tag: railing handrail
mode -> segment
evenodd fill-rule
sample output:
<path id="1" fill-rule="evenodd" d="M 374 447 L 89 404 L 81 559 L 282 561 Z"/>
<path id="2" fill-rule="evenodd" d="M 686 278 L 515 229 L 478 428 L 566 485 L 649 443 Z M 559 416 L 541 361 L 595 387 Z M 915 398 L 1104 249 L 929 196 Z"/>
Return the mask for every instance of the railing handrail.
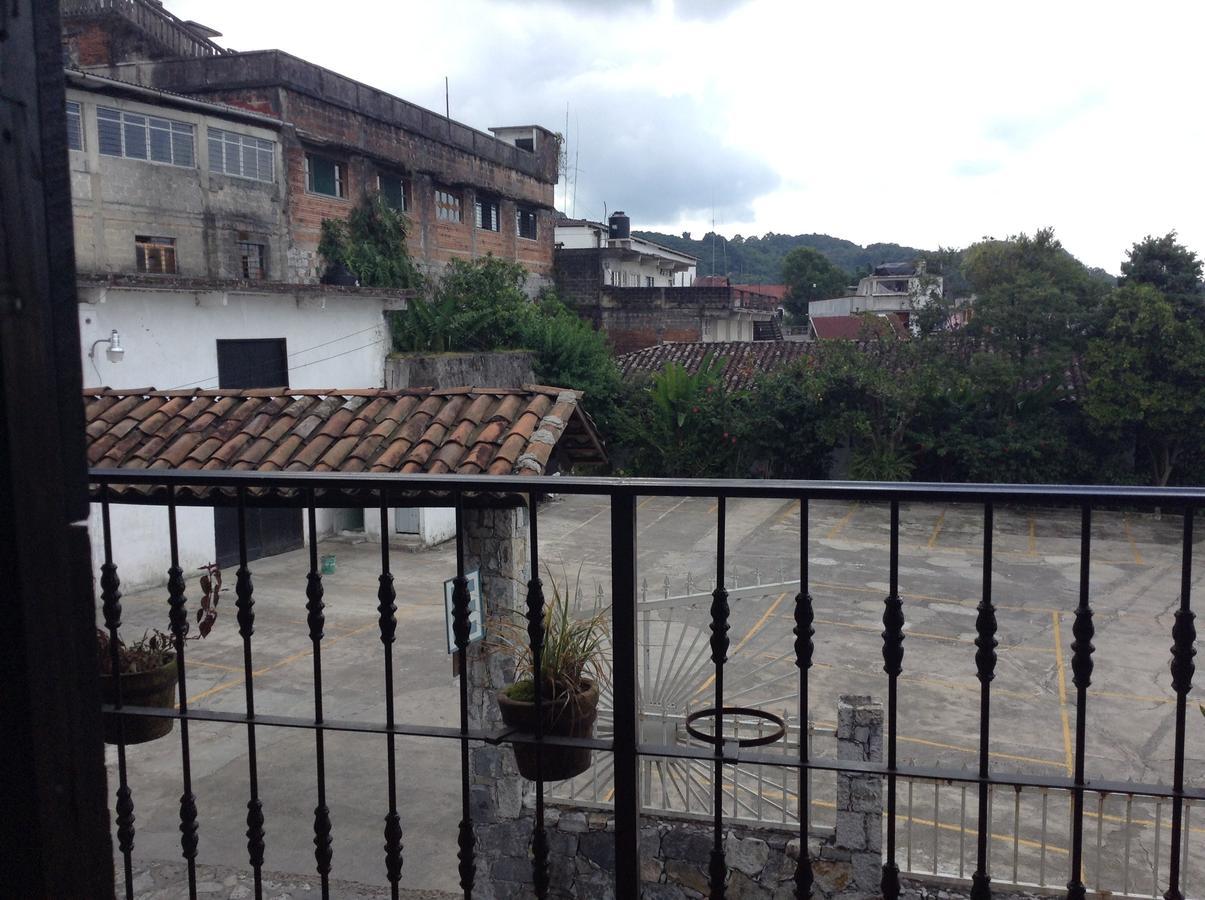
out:
<path id="1" fill-rule="evenodd" d="M 347 473 L 220 470 L 191 470 L 90 468 L 88 477 L 93 484 L 169 486 L 188 488 L 229 488 L 375 492 L 384 489 L 429 493 L 510 495 L 559 493 L 581 495 L 616 495 L 785 499 L 794 498 L 877 501 L 933 501 L 979 503 L 1001 502 L 1073 505 L 1115 502 L 1142 507 L 1205 505 L 1205 487 L 1174 487 L 1073 485 L 788 480 L 776 479 L 649 478 L 586 476 L 454 475 L 360 472 Z M 127 498 L 114 494 L 111 502 L 127 502 Z"/>

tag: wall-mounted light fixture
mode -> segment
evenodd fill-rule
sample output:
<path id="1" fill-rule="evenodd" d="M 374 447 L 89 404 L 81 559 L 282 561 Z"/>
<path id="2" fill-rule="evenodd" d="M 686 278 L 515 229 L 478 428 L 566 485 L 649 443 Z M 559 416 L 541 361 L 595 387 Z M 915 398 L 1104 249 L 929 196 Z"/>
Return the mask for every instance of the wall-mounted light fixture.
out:
<path id="1" fill-rule="evenodd" d="M 95 352 L 98 345 L 104 343 L 109 345 L 106 349 L 105 353 L 107 358 L 110 362 L 117 363 L 123 359 L 125 351 L 121 344 L 119 332 L 116 329 L 112 330 L 110 338 L 104 339 L 99 339 L 93 342 L 88 355 L 95 365 Z"/>

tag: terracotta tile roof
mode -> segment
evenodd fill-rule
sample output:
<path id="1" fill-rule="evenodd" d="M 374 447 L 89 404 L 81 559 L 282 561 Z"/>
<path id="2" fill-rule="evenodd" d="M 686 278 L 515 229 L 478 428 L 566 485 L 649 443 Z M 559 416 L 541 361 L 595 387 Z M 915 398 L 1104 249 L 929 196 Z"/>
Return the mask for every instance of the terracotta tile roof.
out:
<path id="1" fill-rule="evenodd" d="M 555 448 L 567 461 L 590 464 L 606 462 L 605 451 L 591 421 L 579 404 L 581 392 L 527 384 L 521 389 L 481 387 L 392 390 L 314 390 L 268 389 L 167 391 L 101 388 L 84 390 L 89 466 L 99 468 L 412 473 L 446 474 L 545 475 Z"/>
<path id="2" fill-rule="evenodd" d="M 885 336 L 889 335 L 905 339 L 909 337 L 908 329 L 901 318 L 895 312 L 882 315 L 863 314 L 846 316 L 811 316 L 810 321 L 818 339 L 858 340 L 873 336 L 873 332 L 878 331 Z"/>
<path id="3" fill-rule="evenodd" d="M 619 356 L 617 362 L 625 378 L 657 373 L 670 363 L 679 363 L 691 373 L 696 373 L 709 353 L 723 362 L 723 383 L 728 391 L 742 390 L 751 386 L 758 375 L 778 369 L 814 353 L 815 345 L 796 341 L 761 341 L 757 342 L 694 342 L 666 343 L 646 348 Z"/>

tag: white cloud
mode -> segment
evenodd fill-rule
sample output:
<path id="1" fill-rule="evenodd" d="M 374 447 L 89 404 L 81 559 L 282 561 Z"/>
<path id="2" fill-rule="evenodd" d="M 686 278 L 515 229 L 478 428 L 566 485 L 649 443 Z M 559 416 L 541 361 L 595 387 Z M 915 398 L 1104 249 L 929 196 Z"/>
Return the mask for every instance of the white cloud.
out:
<path id="1" fill-rule="evenodd" d="M 1205 136 L 1197 93 L 1198 36 L 1205 25 L 1205 5 L 1174 2 L 1038 2 L 1022 0 L 1003 6 L 960 2 L 822 4 L 774 0 L 526 0 L 450 0 L 426 5 L 347 0 L 337 6 L 294 0 L 167 0 L 171 11 L 223 30 L 227 45 L 244 50 L 275 46 L 435 109 L 443 109 L 443 76 L 450 77 L 452 115 L 477 127 L 533 121 L 564 131 L 566 102 L 570 109 L 570 153 L 578 156 L 577 214 L 601 215 L 601 204 L 627 209 L 637 225 L 704 231 L 714 215 L 724 233 L 825 232 L 861 242 L 891 241 L 918 246 L 961 245 L 981 237 L 1053 225 L 1067 247 L 1087 262 L 1116 271 L 1124 249 L 1144 235 L 1177 228 L 1186 244 L 1205 252 L 1200 151 Z"/>

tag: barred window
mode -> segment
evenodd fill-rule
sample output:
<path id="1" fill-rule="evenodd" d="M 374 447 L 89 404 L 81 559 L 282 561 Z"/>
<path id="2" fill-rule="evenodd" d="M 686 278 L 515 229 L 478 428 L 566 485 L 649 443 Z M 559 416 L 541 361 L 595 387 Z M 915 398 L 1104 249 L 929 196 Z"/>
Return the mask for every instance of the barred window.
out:
<path id="1" fill-rule="evenodd" d="M 436 189 L 435 195 L 437 220 L 453 222 L 462 222 L 461 196 L 448 190 Z"/>
<path id="2" fill-rule="evenodd" d="M 67 145 L 70 150 L 84 150 L 81 109 L 80 103 L 73 101 L 66 101 L 66 108 Z"/>
<path id="3" fill-rule="evenodd" d="M 516 230 L 519 237 L 531 240 L 538 240 L 537 223 L 537 215 L 535 210 L 530 208 L 521 207 L 516 210 Z"/>
<path id="4" fill-rule="evenodd" d="M 265 278 L 264 253 L 265 248 L 263 244 L 239 241 L 238 248 L 242 278 L 250 280 L 261 280 Z"/>
<path id="5" fill-rule="evenodd" d="M 475 223 L 477 228 L 496 232 L 500 230 L 499 204 L 496 200 L 488 199 L 477 199 L 475 203 Z"/>
<path id="6" fill-rule="evenodd" d="M 114 109 L 100 107 L 97 111 L 99 150 L 101 154 L 163 163 L 185 167 L 195 166 L 194 129 L 191 125 L 164 118 L 131 113 Z"/>
<path id="7" fill-rule="evenodd" d="M 177 274 L 175 239 L 170 237 L 152 236 L 135 236 L 137 271 L 141 273 L 158 274 Z"/>
<path id="8" fill-rule="evenodd" d="M 208 128 L 209 170 L 212 172 L 266 182 L 274 182 L 274 153 L 275 145 L 272 141 L 214 128 Z"/>

